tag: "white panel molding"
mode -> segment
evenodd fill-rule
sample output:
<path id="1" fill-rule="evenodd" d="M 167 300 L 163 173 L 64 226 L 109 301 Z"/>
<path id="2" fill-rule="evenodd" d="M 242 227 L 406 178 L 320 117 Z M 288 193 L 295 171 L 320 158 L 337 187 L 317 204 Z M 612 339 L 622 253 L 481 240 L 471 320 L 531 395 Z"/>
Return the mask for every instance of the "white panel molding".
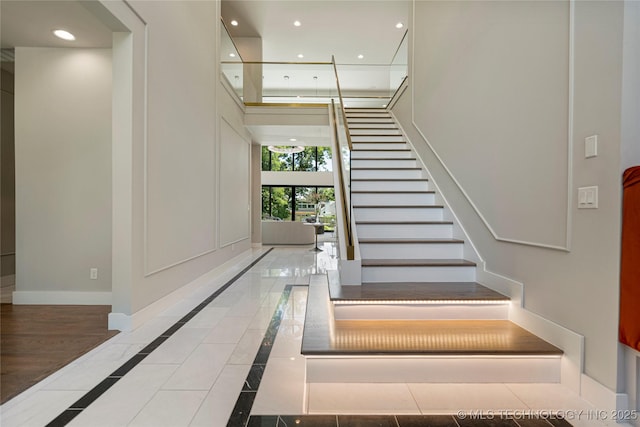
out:
<path id="1" fill-rule="evenodd" d="M 148 51 L 149 45 L 148 26 L 145 21 L 145 51 L 144 74 L 144 123 L 143 127 L 144 131 L 144 153 L 143 157 L 144 161 L 143 172 L 144 201 L 143 210 L 143 234 L 144 232 L 143 243 L 144 277 L 146 278 L 214 252 L 220 248 L 216 245 L 217 230 L 214 229 L 213 243 L 212 247 L 201 252 L 150 271 L 149 267 L 148 234 L 149 214 L 148 203 L 149 195 L 148 186 L 149 182 L 148 175 L 148 137 L 149 131 L 148 108 L 149 103 L 148 88 Z M 134 9 L 130 7 L 133 12 L 144 22 Z M 214 196 L 215 203 L 214 212 L 216 211 L 217 205 L 217 201 Z M 218 45 L 219 47 L 219 40 L 217 40 Z"/>
<path id="2" fill-rule="evenodd" d="M 220 206 L 220 202 L 219 198 L 221 193 L 220 188 L 222 181 L 220 164 L 222 147 L 221 138 L 222 126 L 218 126 L 217 134 L 218 143 L 216 149 L 218 162 L 217 167 L 216 203 L 216 206 Z M 233 241 L 223 242 L 221 238 L 220 227 L 220 216 L 218 213 L 216 220 L 216 225 L 218 242 L 218 246 L 221 248 L 231 245 L 250 238 L 251 228 L 251 215 L 248 216 L 247 230 L 246 234 Z M 251 140 L 241 135 L 238 131 L 225 116 L 221 115 L 218 124 L 223 120 L 235 134 L 244 142 L 249 146 L 249 155 L 246 160 L 248 164 L 248 173 L 251 174 L 251 158 L 250 154 Z M 247 192 L 247 206 L 250 210 L 251 202 L 251 180 L 249 177 Z"/>
<path id="3" fill-rule="evenodd" d="M 495 230 L 485 216 L 430 142 L 416 122 L 414 105 L 416 97 L 415 90 L 415 85 L 411 84 L 411 123 L 420 136 L 454 183 L 495 240 L 510 243 L 568 252 L 570 251 L 571 239 L 573 191 L 573 140 L 574 64 L 575 4 L 575 0 L 569 0 L 569 9 L 569 69 L 568 84 L 569 88 L 568 99 L 568 134 L 567 149 L 568 155 L 567 174 L 568 180 L 567 184 L 566 227 L 565 242 L 564 246 L 554 245 L 538 242 L 517 239 L 500 236 Z M 412 29 L 416 28 L 416 0 L 412 1 Z M 412 30 L 411 58 L 415 57 L 415 31 Z M 415 77 L 415 61 L 411 61 L 411 75 Z"/>
<path id="4" fill-rule="evenodd" d="M 18 305 L 108 305 L 112 305 L 112 292 L 88 292 L 66 291 L 13 291 L 13 304 Z"/>

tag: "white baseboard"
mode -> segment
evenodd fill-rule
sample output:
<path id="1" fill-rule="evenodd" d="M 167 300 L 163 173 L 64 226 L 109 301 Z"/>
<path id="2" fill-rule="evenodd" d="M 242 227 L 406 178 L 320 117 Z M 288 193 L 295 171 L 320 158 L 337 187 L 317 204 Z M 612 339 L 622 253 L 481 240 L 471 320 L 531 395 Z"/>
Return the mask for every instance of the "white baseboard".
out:
<path id="1" fill-rule="evenodd" d="M 128 314 L 117 312 L 110 313 L 108 319 L 108 328 L 111 330 L 119 330 L 125 332 L 132 331 L 177 303 L 181 302 L 183 298 L 198 288 L 207 284 L 211 285 L 215 279 L 225 273 L 235 273 L 251 263 L 255 259 L 263 253 L 249 249 L 222 264 L 147 306 L 132 314 Z M 184 306 L 182 311 L 187 314 L 193 307 Z M 221 282 L 218 286 L 211 289 L 212 293 L 225 283 Z M 201 301 L 193 300 L 194 307 Z"/>
<path id="2" fill-rule="evenodd" d="M 509 320 L 557 347 L 563 350 L 564 354 L 562 359 L 561 376 L 561 383 L 576 393 L 581 393 L 581 375 L 583 371 L 584 337 L 564 327 L 523 308 L 523 284 L 516 281 L 489 271 L 484 268 L 477 268 L 478 282 L 494 290 L 510 297 L 512 301 L 509 312 Z"/>
<path id="3" fill-rule="evenodd" d="M 581 388 L 580 393 L 581 397 L 593 404 L 597 410 L 607 411 L 608 415 L 612 415 L 612 411 L 619 411 L 623 412 L 629 409 L 628 395 L 625 393 L 617 393 L 611 390 L 592 378 L 585 374 L 581 374 Z"/>
<path id="4" fill-rule="evenodd" d="M 112 305 L 112 292 L 85 292 L 63 291 L 13 291 L 13 304 L 16 305 Z"/>

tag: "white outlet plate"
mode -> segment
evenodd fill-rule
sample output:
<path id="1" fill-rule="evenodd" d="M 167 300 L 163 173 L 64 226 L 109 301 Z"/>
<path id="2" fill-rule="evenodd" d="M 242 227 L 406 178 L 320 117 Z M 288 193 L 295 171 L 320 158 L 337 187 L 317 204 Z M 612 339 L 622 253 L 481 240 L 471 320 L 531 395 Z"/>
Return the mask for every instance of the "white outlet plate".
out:
<path id="1" fill-rule="evenodd" d="M 97 280 L 98 278 L 98 269 L 96 268 L 91 268 L 90 271 L 90 279 L 93 280 Z"/>
<path id="2" fill-rule="evenodd" d="M 578 209 L 598 209 L 598 186 L 591 186 L 589 187 L 584 187 L 578 188 Z"/>

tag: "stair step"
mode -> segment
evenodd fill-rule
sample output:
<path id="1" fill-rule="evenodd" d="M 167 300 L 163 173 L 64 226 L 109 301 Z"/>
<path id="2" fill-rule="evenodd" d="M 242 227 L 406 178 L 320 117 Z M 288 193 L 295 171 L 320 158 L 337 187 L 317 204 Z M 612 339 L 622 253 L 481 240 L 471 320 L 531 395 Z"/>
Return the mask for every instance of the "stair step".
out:
<path id="1" fill-rule="evenodd" d="M 394 136 L 401 135 L 401 131 L 397 128 L 355 128 L 349 127 L 349 131 L 352 137 L 355 136 L 387 136 L 391 135 Z"/>
<path id="2" fill-rule="evenodd" d="M 359 179 L 351 177 L 351 187 L 352 191 L 366 191 L 370 190 L 395 191 L 403 190 L 416 191 L 428 191 L 429 187 L 429 183 L 427 179 L 423 178 L 417 179 L 392 179 L 388 178 L 380 179 Z"/>
<path id="3" fill-rule="evenodd" d="M 421 170 L 423 169 L 418 167 L 416 158 L 406 157 L 408 158 L 378 158 L 374 157 L 362 158 L 351 158 L 351 169 L 364 169 L 362 168 L 375 169 L 409 168 Z"/>
<path id="4" fill-rule="evenodd" d="M 439 221 L 443 219 L 443 206 L 435 205 L 399 205 L 395 206 L 391 205 L 386 206 L 374 205 L 356 205 L 352 207 L 355 211 L 354 216 L 357 221 L 378 221 L 393 217 L 399 220 L 414 221 Z"/>
<path id="5" fill-rule="evenodd" d="M 476 282 L 401 282 L 379 283 L 364 283 L 360 286 L 341 286 L 339 282 L 335 282 L 329 281 L 330 300 L 334 302 L 366 303 L 379 302 L 416 302 L 420 303 L 429 302 L 449 302 L 454 301 L 463 302 L 486 302 L 490 301 L 499 302 L 510 301 L 508 297 L 490 289 Z"/>
<path id="6" fill-rule="evenodd" d="M 309 292 L 301 352 L 305 355 L 307 382 L 358 382 L 363 383 L 380 382 L 559 382 L 562 351 L 554 346 L 507 320 L 333 320 L 331 307 L 326 302 L 329 291 L 326 276 L 313 275 L 310 281 Z"/>
<path id="7" fill-rule="evenodd" d="M 353 204 L 360 205 L 382 205 L 386 206 L 397 205 L 404 205 L 408 204 L 413 205 L 419 205 L 423 206 L 434 205 L 435 201 L 435 193 L 428 191 L 401 191 L 397 192 L 381 191 L 352 191 L 351 199 Z"/>
<path id="8" fill-rule="evenodd" d="M 387 143 L 392 142 L 405 143 L 406 141 L 403 135 L 351 135 L 351 139 L 352 143 L 365 143 L 378 142 Z"/>
<path id="9" fill-rule="evenodd" d="M 359 238 L 359 244 L 361 257 L 368 260 L 381 259 L 422 259 L 426 258 L 433 259 L 451 259 L 463 256 L 463 241 L 456 239 L 444 239 L 406 238 L 402 239 L 396 238 Z"/>
<path id="10" fill-rule="evenodd" d="M 355 151 L 360 150 L 383 150 L 402 149 L 407 147 L 406 142 L 402 141 L 392 142 L 364 142 L 352 141 L 353 146 Z"/>
<path id="11" fill-rule="evenodd" d="M 362 282 L 368 282 L 383 283 L 395 281 L 402 282 L 471 282 L 476 280 L 476 267 L 475 263 L 462 259 L 361 259 L 362 273 Z"/>
<path id="12" fill-rule="evenodd" d="M 372 122 L 374 123 L 351 122 L 347 124 L 350 130 L 381 129 L 399 129 L 396 124 L 391 121 L 387 123 Z"/>
<path id="13" fill-rule="evenodd" d="M 387 124 L 397 126 L 394 120 L 390 117 L 377 117 L 373 118 L 369 117 L 347 117 L 347 123 L 348 127 L 350 127 L 355 124 L 355 125 L 362 124 L 372 125 Z"/>
<path id="14" fill-rule="evenodd" d="M 453 223 L 444 221 L 409 221 L 405 222 L 397 221 L 392 222 L 376 221 L 356 221 L 357 233 L 360 239 L 369 238 L 409 238 L 413 237 L 424 238 L 451 238 L 453 234 Z"/>
<path id="15" fill-rule="evenodd" d="M 477 266 L 474 262 L 463 259 L 415 259 L 411 260 L 405 259 L 397 260 L 399 259 L 362 259 L 361 262 L 363 267 L 471 267 Z M 376 283 L 380 283 L 378 280 Z"/>
<path id="16" fill-rule="evenodd" d="M 419 179 L 423 177 L 423 170 L 420 168 L 407 167 L 409 168 L 362 168 L 358 167 L 356 168 L 352 168 L 350 172 L 352 179 Z"/>
<path id="17" fill-rule="evenodd" d="M 362 159 L 372 159 L 376 158 L 393 159 L 411 158 L 416 159 L 412 155 L 412 151 L 409 149 L 398 149 L 376 150 L 365 150 L 355 149 L 351 151 L 351 160 Z"/>

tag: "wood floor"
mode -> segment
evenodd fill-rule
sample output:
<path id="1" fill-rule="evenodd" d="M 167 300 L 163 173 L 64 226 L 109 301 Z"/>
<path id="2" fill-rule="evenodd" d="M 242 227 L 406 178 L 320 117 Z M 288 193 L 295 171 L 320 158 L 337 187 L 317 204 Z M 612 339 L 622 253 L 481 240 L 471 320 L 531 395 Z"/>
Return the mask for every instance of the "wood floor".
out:
<path id="1" fill-rule="evenodd" d="M 111 306 L 18 305 L 0 304 L 0 330 L 1 334 L 0 345 L 0 403 L 4 403 L 10 399 L 113 336 L 119 331 L 108 331 L 108 314 L 111 310 Z"/>

